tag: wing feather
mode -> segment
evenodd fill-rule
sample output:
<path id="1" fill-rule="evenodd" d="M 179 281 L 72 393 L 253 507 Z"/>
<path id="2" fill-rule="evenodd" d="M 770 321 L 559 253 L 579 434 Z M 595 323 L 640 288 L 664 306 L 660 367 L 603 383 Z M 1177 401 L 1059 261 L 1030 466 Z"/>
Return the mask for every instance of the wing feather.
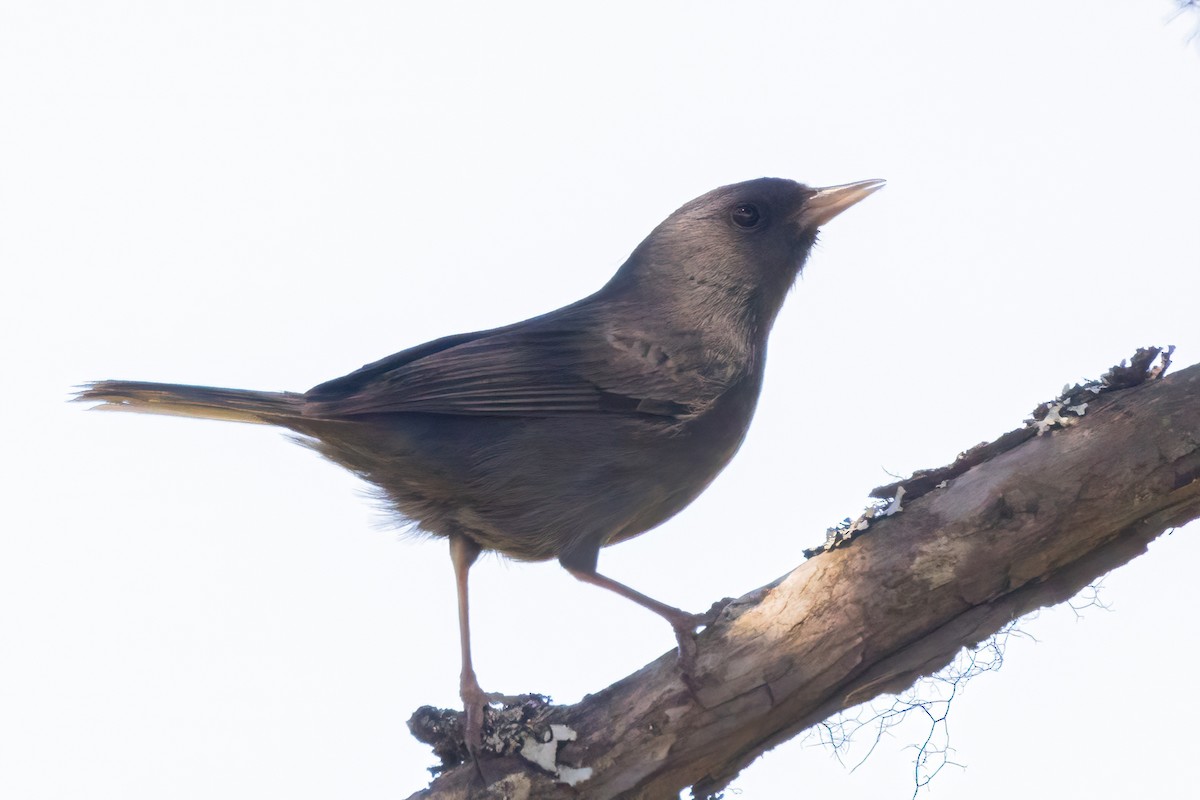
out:
<path id="1" fill-rule="evenodd" d="M 310 390 L 305 396 L 305 415 L 328 418 L 384 413 L 411 412 L 466 415 L 538 416 L 610 413 L 681 417 L 695 413 L 713 401 L 739 377 L 717 350 L 704 347 L 697 333 L 675 333 L 654 339 L 631 332 L 613 333 L 584 316 L 548 316 L 506 328 L 449 337 L 392 356 Z"/>

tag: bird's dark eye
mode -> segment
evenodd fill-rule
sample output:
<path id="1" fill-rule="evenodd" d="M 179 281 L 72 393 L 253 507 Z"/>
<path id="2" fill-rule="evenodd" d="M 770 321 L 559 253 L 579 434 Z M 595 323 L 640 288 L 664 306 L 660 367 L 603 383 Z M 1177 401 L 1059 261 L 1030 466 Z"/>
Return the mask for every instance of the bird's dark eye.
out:
<path id="1" fill-rule="evenodd" d="M 734 223 L 743 228 L 753 228 L 759 223 L 761 216 L 756 205 L 744 203 L 734 207 L 731 213 L 731 217 Z"/>

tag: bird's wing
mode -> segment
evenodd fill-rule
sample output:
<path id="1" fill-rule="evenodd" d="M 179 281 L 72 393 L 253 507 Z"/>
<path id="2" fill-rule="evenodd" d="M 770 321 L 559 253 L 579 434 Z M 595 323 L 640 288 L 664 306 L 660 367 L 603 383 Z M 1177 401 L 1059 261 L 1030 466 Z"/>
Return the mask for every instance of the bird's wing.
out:
<path id="1" fill-rule="evenodd" d="M 719 352 L 703 346 L 698 334 L 682 332 L 651 336 L 631 329 L 589 324 L 587 319 L 550 317 L 486 332 L 448 337 L 392 356 L 308 391 L 305 414 L 328 418 L 380 413 L 415 412 L 467 415 L 538 416 L 607 413 L 645 414 L 679 418 L 699 412 L 741 376 Z"/>

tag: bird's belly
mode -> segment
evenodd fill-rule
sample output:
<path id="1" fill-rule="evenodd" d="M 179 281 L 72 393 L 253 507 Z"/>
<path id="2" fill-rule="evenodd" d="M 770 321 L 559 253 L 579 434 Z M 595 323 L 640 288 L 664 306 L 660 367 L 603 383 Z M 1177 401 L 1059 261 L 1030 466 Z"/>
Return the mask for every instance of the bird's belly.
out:
<path id="1" fill-rule="evenodd" d="M 664 522 L 690 504 L 729 462 L 744 438 L 753 407 L 725 405 L 689 420 L 600 414 L 533 419 L 486 417 L 438 417 L 434 415 L 389 415 L 338 434 L 337 429 L 317 431 L 319 451 L 379 487 L 400 517 L 435 535 L 466 534 L 484 547 L 521 560 L 547 560 L 581 548 L 593 549 L 638 535 Z"/>
<path id="2" fill-rule="evenodd" d="M 543 430 L 531 425 L 532 430 L 512 443 L 510 453 L 494 454 L 483 460 L 492 466 L 481 470 L 471 500 L 457 505 L 452 515 L 481 545 L 519 559 L 538 560 L 558 557 L 586 539 L 598 547 L 635 536 L 661 524 L 691 503 L 728 463 L 742 437 L 729 442 L 699 441 L 685 430 L 665 432 L 658 427 L 597 425 L 593 431 L 571 426 L 570 434 Z"/>

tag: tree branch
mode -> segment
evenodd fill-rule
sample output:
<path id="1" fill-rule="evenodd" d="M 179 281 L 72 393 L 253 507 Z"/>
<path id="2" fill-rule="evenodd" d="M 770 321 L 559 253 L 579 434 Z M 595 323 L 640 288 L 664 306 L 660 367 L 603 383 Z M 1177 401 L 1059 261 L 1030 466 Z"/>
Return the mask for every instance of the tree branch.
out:
<path id="1" fill-rule="evenodd" d="M 572 707 L 525 705 L 521 725 L 534 732 L 529 747 L 549 752 L 548 766 L 590 769 L 590 776 L 572 787 L 515 754 L 450 769 L 412 798 L 665 798 L 690 785 L 700 798 L 718 791 L 763 752 L 831 716 L 880 695 L 896 693 L 945 666 L 962 647 L 972 647 L 1030 610 L 1066 601 L 1098 577 L 1136 557 L 1160 533 L 1200 516 L 1200 364 L 1159 380 L 1097 396 L 1077 424 L 1040 435 L 1009 436 L 1008 447 L 903 501 L 903 512 L 870 521 L 870 529 L 850 543 L 816 555 L 779 580 L 732 603 L 701 637 L 692 690 L 683 684 L 673 652 Z M 560 741 L 539 742 L 550 722 L 565 726 L 579 737 L 568 742 L 564 728 L 554 728 Z M 583 774 L 567 770 L 558 777 L 578 781 Z"/>

